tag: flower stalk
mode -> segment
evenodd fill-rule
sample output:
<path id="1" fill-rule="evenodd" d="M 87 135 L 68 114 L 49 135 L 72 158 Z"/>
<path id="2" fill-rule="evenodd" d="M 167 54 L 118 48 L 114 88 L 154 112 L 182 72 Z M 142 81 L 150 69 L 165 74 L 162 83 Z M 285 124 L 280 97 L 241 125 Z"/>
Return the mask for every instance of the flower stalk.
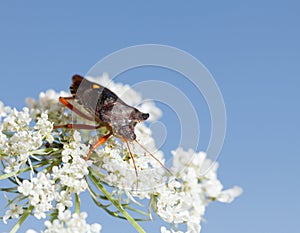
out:
<path id="1" fill-rule="evenodd" d="M 92 170 L 90 170 L 89 176 L 92 181 L 95 185 L 107 198 L 120 212 L 128 221 L 139 233 L 146 233 L 144 230 L 135 220 L 120 204 L 118 200 L 114 199 L 113 197 L 104 187 L 93 174 Z"/>
<path id="2" fill-rule="evenodd" d="M 18 221 L 10 231 L 9 233 L 16 233 L 18 231 L 22 224 L 27 218 L 31 213 L 31 211 L 32 211 L 34 207 L 33 206 L 29 206 L 27 209 L 19 219 Z"/>

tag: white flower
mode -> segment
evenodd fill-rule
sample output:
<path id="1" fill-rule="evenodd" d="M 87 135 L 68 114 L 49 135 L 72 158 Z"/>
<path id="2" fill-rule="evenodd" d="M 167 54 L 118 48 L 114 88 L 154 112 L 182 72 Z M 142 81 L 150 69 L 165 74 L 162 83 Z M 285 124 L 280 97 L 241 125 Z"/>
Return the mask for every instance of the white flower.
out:
<path id="1" fill-rule="evenodd" d="M 91 165 L 91 161 L 86 161 L 81 157 L 85 157 L 88 152 L 88 147 L 80 142 L 80 136 L 78 132 L 74 131 L 72 139 L 69 143 L 64 145 L 64 149 L 62 152 L 63 159 L 63 164 L 60 166 L 55 166 L 52 168 L 53 174 L 53 180 L 59 180 L 62 186 L 68 187 L 70 192 L 79 194 L 80 193 L 87 189 L 87 184 L 84 178 L 89 172 L 87 168 Z"/>
<path id="2" fill-rule="evenodd" d="M 66 210 L 64 211 L 60 211 L 58 217 L 59 220 L 63 222 L 66 222 L 70 220 L 72 216 L 72 214 L 70 210 Z"/>
<path id="3" fill-rule="evenodd" d="M 17 218 L 21 215 L 22 215 L 24 211 L 22 207 L 14 204 L 10 204 L 12 205 L 9 205 L 10 209 L 9 211 L 8 209 L 3 217 L 3 221 L 6 225 L 7 223 L 7 219 L 12 218 Z"/>
<path id="4" fill-rule="evenodd" d="M 223 186 L 222 185 L 220 181 L 216 179 L 214 180 L 207 180 L 203 181 L 203 188 L 205 191 L 207 196 L 212 197 L 216 197 L 220 195 L 222 191 Z"/>
<path id="5" fill-rule="evenodd" d="M 39 117 L 37 122 L 34 128 L 38 130 L 41 135 L 49 142 L 52 143 L 54 139 L 51 133 L 53 129 L 53 123 L 48 120 L 48 114 L 44 112 L 41 115 L 41 117 Z"/>
<path id="6" fill-rule="evenodd" d="M 86 182 L 83 178 L 84 178 L 84 175 L 77 168 L 77 164 L 71 163 L 73 164 L 65 164 L 61 167 L 53 167 L 53 179 L 58 180 L 59 180 L 62 186 L 64 186 L 68 187 L 70 192 L 79 194 L 79 193 L 84 191 L 87 187 L 87 183 Z M 85 162 L 84 159 L 83 162 Z"/>
<path id="7" fill-rule="evenodd" d="M 72 218 L 68 221 L 66 223 L 67 228 L 68 226 L 69 232 L 91 233 L 95 233 L 100 232 L 101 228 L 101 225 L 99 224 L 94 224 L 90 225 L 86 223 L 87 213 L 85 212 L 83 212 L 79 214 L 76 213 L 72 214 Z"/>
<path id="8" fill-rule="evenodd" d="M 100 233 L 101 229 L 101 225 L 99 224 L 91 224 L 86 223 L 87 213 L 83 212 L 79 214 L 75 213 L 71 214 L 70 210 L 67 210 L 63 212 L 59 212 L 58 219 L 53 220 L 52 222 L 48 221 L 44 222 L 47 229 L 43 232 L 46 233 L 75 233 L 73 232 L 80 233 Z"/>
<path id="9" fill-rule="evenodd" d="M 216 174 L 217 164 L 211 166 L 211 161 L 206 158 L 206 154 L 202 152 L 196 154 L 193 150 L 185 151 L 181 148 L 178 149 L 172 153 L 174 157 L 172 171 L 176 172 L 176 177 L 171 177 L 169 182 L 166 186 L 160 187 L 157 191 L 157 214 L 164 220 L 172 224 L 176 224 L 185 223 L 187 226 L 187 233 L 199 233 L 201 228 L 200 222 L 204 214 L 206 206 L 214 199 L 224 202 L 229 202 L 242 193 L 241 188 L 237 187 L 228 190 L 222 191 L 223 187 Z M 204 176 L 203 173 L 209 166 L 211 168 Z M 165 228 L 161 228 L 161 232 L 168 232 Z M 170 232 L 174 232 L 172 229 Z"/>
<path id="10" fill-rule="evenodd" d="M 161 229 L 161 233 L 184 233 L 181 231 L 177 231 L 170 229 L 172 230 L 167 230 L 166 227 L 162 226 Z"/>
<path id="11" fill-rule="evenodd" d="M 7 106 L 4 105 L 3 102 L 0 101 L 0 121 L 0 123 L 2 119 L 1 119 L 2 117 L 6 117 L 8 113 L 9 114 L 11 112 L 11 108 Z"/>
<path id="12" fill-rule="evenodd" d="M 48 115 L 48 119 L 50 122 L 54 122 L 57 124 L 64 124 L 65 122 L 69 122 L 73 119 L 73 115 L 71 111 L 66 111 L 67 108 L 60 103 L 59 102 L 59 97 L 61 96 L 65 97 L 70 96 L 70 94 L 66 92 L 62 91 L 58 93 L 53 90 L 48 90 L 45 92 L 41 92 L 39 96 L 39 100 L 37 101 L 31 98 L 26 98 L 26 102 L 31 111 L 30 110 L 31 117 L 35 119 L 43 113 L 47 111 Z"/>
<path id="13" fill-rule="evenodd" d="M 14 158 L 11 158 L 7 164 L 4 170 L 5 172 L 6 173 L 15 172 L 19 171 L 21 164 L 21 163 Z"/>
<path id="14" fill-rule="evenodd" d="M 4 135 L 2 131 L 3 129 L 3 125 L 0 125 L 0 150 L 6 150 L 4 149 L 8 146 L 6 144 L 8 140 L 7 136 L 5 134 Z"/>
<path id="15" fill-rule="evenodd" d="M 42 146 L 43 142 L 43 137 L 40 130 L 36 131 L 30 126 L 31 120 L 28 108 L 23 108 L 22 112 L 15 109 L 12 110 L 11 113 L 4 118 L 3 125 L 0 125 L 1 132 L 0 135 L 0 149 L 6 154 L 10 156 L 6 159 L 7 164 L 5 170 L 6 173 L 11 172 L 18 172 L 18 170 L 24 166 L 27 161 L 31 164 L 30 160 L 30 156 L 38 149 Z M 2 132 L 6 132 L 9 136 L 7 136 Z"/>
<path id="16" fill-rule="evenodd" d="M 27 180 L 23 180 L 22 184 L 18 186 L 18 191 L 24 195 L 27 196 L 32 192 L 33 192 L 33 183 L 31 183 L 31 182 Z"/>
<path id="17" fill-rule="evenodd" d="M 164 162 L 163 152 L 157 150 L 155 146 L 155 142 L 151 135 L 151 130 L 142 124 L 138 124 L 135 131 L 138 139 L 146 150 L 136 143 L 134 142 L 128 144 L 134 158 L 134 164 L 126 144 L 113 137 L 109 138 L 104 147 L 96 150 L 98 156 L 94 161 L 102 161 L 100 169 L 105 174 L 104 179 L 106 182 L 120 190 L 132 190 L 131 195 L 141 198 L 148 198 L 155 188 L 164 184 L 165 182 L 165 178 L 164 174 L 167 172 L 162 165 Z M 152 158 L 151 151 L 156 159 Z M 136 165 L 137 175 L 135 170 Z"/>
<path id="18" fill-rule="evenodd" d="M 34 206 L 34 216 L 39 219 L 41 218 L 45 218 L 46 216 L 46 212 L 52 209 L 53 208 L 52 203 L 55 197 L 56 190 L 57 188 L 54 181 L 52 180 L 51 179 L 50 174 L 46 174 L 42 172 L 38 172 L 37 177 L 33 177 L 31 181 L 25 180 L 18 186 L 18 191 L 24 195 L 24 196 L 28 196 L 29 202 L 30 205 Z"/>
<path id="19" fill-rule="evenodd" d="M 42 233 L 65 233 L 69 232 L 64 228 L 64 223 L 59 221 L 60 220 L 56 219 L 52 221 L 53 222 L 47 221 L 45 222 L 45 226 L 47 229 Z"/>
<path id="20" fill-rule="evenodd" d="M 22 130 L 28 128 L 31 120 L 29 113 L 29 109 L 25 107 L 22 111 L 18 111 L 15 109 L 13 109 L 11 113 L 4 119 L 3 124 L 3 129 L 8 132 L 14 132 Z"/>
<path id="21" fill-rule="evenodd" d="M 25 232 L 28 233 L 38 233 L 38 232 L 32 229 L 29 229 Z"/>
<path id="22" fill-rule="evenodd" d="M 73 204 L 71 194 L 70 192 L 64 190 L 59 193 L 57 192 L 55 196 L 55 200 L 57 201 L 56 207 L 59 211 L 60 212 L 64 211 L 66 208 L 67 206 L 68 208 L 73 206 Z"/>
<path id="23" fill-rule="evenodd" d="M 235 186 L 233 188 L 222 191 L 220 195 L 217 198 L 218 201 L 226 203 L 230 203 L 237 197 L 241 195 L 243 191 L 242 188 Z"/>
<path id="24" fill-rule="evenodd" d="M 163 152 L 158 150 L 150 128 L 141 122 L 135 128 L 138 142 L 124 143 L 115 137 L 111 137 L 93 153 L 89 161 L 84 160 L 89 151 L 88 143 L 93 144 L 98 139 L 90 137 L 94 132 L 84 130 L 80 133 L 72 129 L 60 129 L 53 132 L 53 125 L 59 125 L 69 123 L 76 123 L 76 115 L 65 106 L 58 101 L 59 96 L 67 97 L 72 95 L 65 92 L 58 93 L 52 90 L 40 94 L 38 101 L 27 99 L 28 108 L 24 108 L 20 111 L 6 107 L 0 101 L 0 151 L 3 158 L 4 170 L 7 174 L 14 172 L 21 176 L 15 176 L 19 197 L 13 198 L 14 202 L 24 199 L 24 203 L 34 207 L 32 213 L 38 219 L 44 218 L 48 215 L 58 213 L 57 218 L 52 221 L 45 221 L 45 233 L 71 233 L 75 232 L 98 233 L 102 229 L 100 224 L 86 224 L 87 213 L 71 213 L 69 208 L 73 206 L 72 198 L 74 193 L 79 194 L 88 188 L 86 177 L 89 173 L 89 166 L 98 167 L 98 171 L 93 174 L 99 177 L 100 182 L 114 186 L 111 194 L 121 202 L 129 205 L 133 203 L 139 205 L 138 199 L 150 199 L 154 210 L 164 221 L 175 227 L 169 230 L 161 226 L 161 233 L 182 233 L 180 224 L 184 224 L 187 233 L 199 233 L 201 229 L 201 223 L 207 206 L 213 201 L 230 202 L 242 193 L 242 188 L 236 187 L 224 191 L 222 183 L 218 180 L 217 173 L 218 164 L 209 160 L 204 152 L 196 153 L 192 150 L 184 151 L 181 147 L 172 152 L 173 156 L 172 174 L 169 174 L 164 166 L 165 160 Z M 150 113 L 150 120 L 157 120 L 163 113 L 155 105 L 153 101 L 142 101 L 142 96 L 127 85 L 111 82 L 107 75 L 91 80 L 97 82 L 113 91 L 129 105 L 136 106 L 143 112 Z M 24 212 L 20 205 L 10 204 L 10 208 L 3 217 L 3 222 L 10 218 L 18 218 Z M 100 128 L 97 132 L 100 136 L 107 133 L 104 128 Z M 20 181 L 20 177 L 31 177 L 31 179 Z"/>
<path id="25" fill-rule="evenodd" d="M 140 198 L 148 196 L 157 186 L 164 184 L 164 178 L 163 173 L 165 172 L 163 167 L 155 160 L 149 155 L 138 155 L 132 150 L 138 175 L 137 177 L 132 159 L 125 161 L 130 157 L 127 148 L 113 148 L 105 147 L 103 151 L 97 151 L 102 158 L 103 162 L 101 169 L 105 170 L 109 174 L 105 176 L 105 181 L 121 190 L 134 190 L 133 196 L 139 196 Z"/>
<path id="26" fill-rule="evenodd" d="M 24 131 L 26 130 L 17 132 L 10 138 L 9 143 L 11 145 L 8 149 L 8 154 L 16 156 L 20 156 L 22 162 L 26 161 L 31 152 L 41 147 L 42 143 L 42 137 L 38 131 L 33 132 L 28 130 Z"/>

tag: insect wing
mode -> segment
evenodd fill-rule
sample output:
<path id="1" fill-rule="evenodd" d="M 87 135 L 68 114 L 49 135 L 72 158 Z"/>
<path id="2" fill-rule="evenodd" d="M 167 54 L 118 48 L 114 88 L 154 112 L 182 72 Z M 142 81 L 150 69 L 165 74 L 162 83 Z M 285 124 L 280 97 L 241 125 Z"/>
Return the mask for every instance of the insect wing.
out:
<path id="1" fill-rule="evenodd" d="M 76 102 L 83 106 L 91 115 L 95 116 L 95 120 L 99 122 L 104 122 L 109 124 L 108 119 L 103 119 L 101 112 L 111 110 L 116 102 L 123 104 L 126 104 L 120 99 L 119 99 L 117 95 L 108 89 L 96 83 L 88 81 L 88 80 L 78 75 L 74 75 L 72 81 L 72 85 L 70 86 L 70 90 Z"/>

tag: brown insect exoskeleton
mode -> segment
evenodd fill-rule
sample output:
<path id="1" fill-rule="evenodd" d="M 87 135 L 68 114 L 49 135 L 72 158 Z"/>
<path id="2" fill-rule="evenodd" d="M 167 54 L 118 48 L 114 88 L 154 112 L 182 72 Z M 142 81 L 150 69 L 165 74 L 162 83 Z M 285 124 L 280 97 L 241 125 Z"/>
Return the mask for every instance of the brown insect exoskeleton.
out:
<path id="1" fill-rule="evenodd" d="M 109 137 L 114 136 L 125 142 L 129 151 L 135 170 L 136 176 L 138 176 L 137 170 L 134 159 L 129 146 L 129 142 L 135 142 L 170 173 L 170 171 L 152 154 L 142 145 L 137 141 L 134 129 L 137 123 L 145 121 L 149 118 L 149 114 L 141 112 L 135 108 L 128 105 L 123 101 L 114 93 L 108 89 L 96 83 L 91 82 L 79 75 L 73 75 L 72 82 L 70 89 L 72 96 L 70 97 L 60 97 L 59 101 L 78 115 L 85 119 L 96 123 L 98 125 L 74 124 L 57 125 L 53 128 L 64 128 L 85 129 L 89 130 L 98 129 L 101 127 L 106 127 L 110 133 L 98 139 L 96 143 L 91 146 L 85 160 L 89 160 L 92 153 L 95 149 L 104 144 Z M 84 112 L 69 102 L 74 101 L 83 107 L 87 113 Z"/>

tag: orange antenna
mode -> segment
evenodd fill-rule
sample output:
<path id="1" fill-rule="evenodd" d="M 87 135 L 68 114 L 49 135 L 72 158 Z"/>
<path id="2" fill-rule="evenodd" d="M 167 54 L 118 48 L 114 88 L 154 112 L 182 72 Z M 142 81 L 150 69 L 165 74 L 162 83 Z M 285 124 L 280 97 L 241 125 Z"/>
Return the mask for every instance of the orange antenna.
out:
<path id="1" fill-rule="evenodd" d="M 133 140 L 144 150 L 153 158 L 166 170 L 167 170 L 170 175 L 173 175 L 171 171 L 158 159 L 141 144 L 136 140 Z"/>
<path id="2" fill-rule="evenodd" d="M 125 142 L 129 151 L 130 156 L 133 162 L 134 167 L 137 179 L 137 182 L 136 189 L 138 189 L 138 174 L 136 165 L 135 160 L 131 151 L 129 144 L 127 140 L 125 140 Z"/>

